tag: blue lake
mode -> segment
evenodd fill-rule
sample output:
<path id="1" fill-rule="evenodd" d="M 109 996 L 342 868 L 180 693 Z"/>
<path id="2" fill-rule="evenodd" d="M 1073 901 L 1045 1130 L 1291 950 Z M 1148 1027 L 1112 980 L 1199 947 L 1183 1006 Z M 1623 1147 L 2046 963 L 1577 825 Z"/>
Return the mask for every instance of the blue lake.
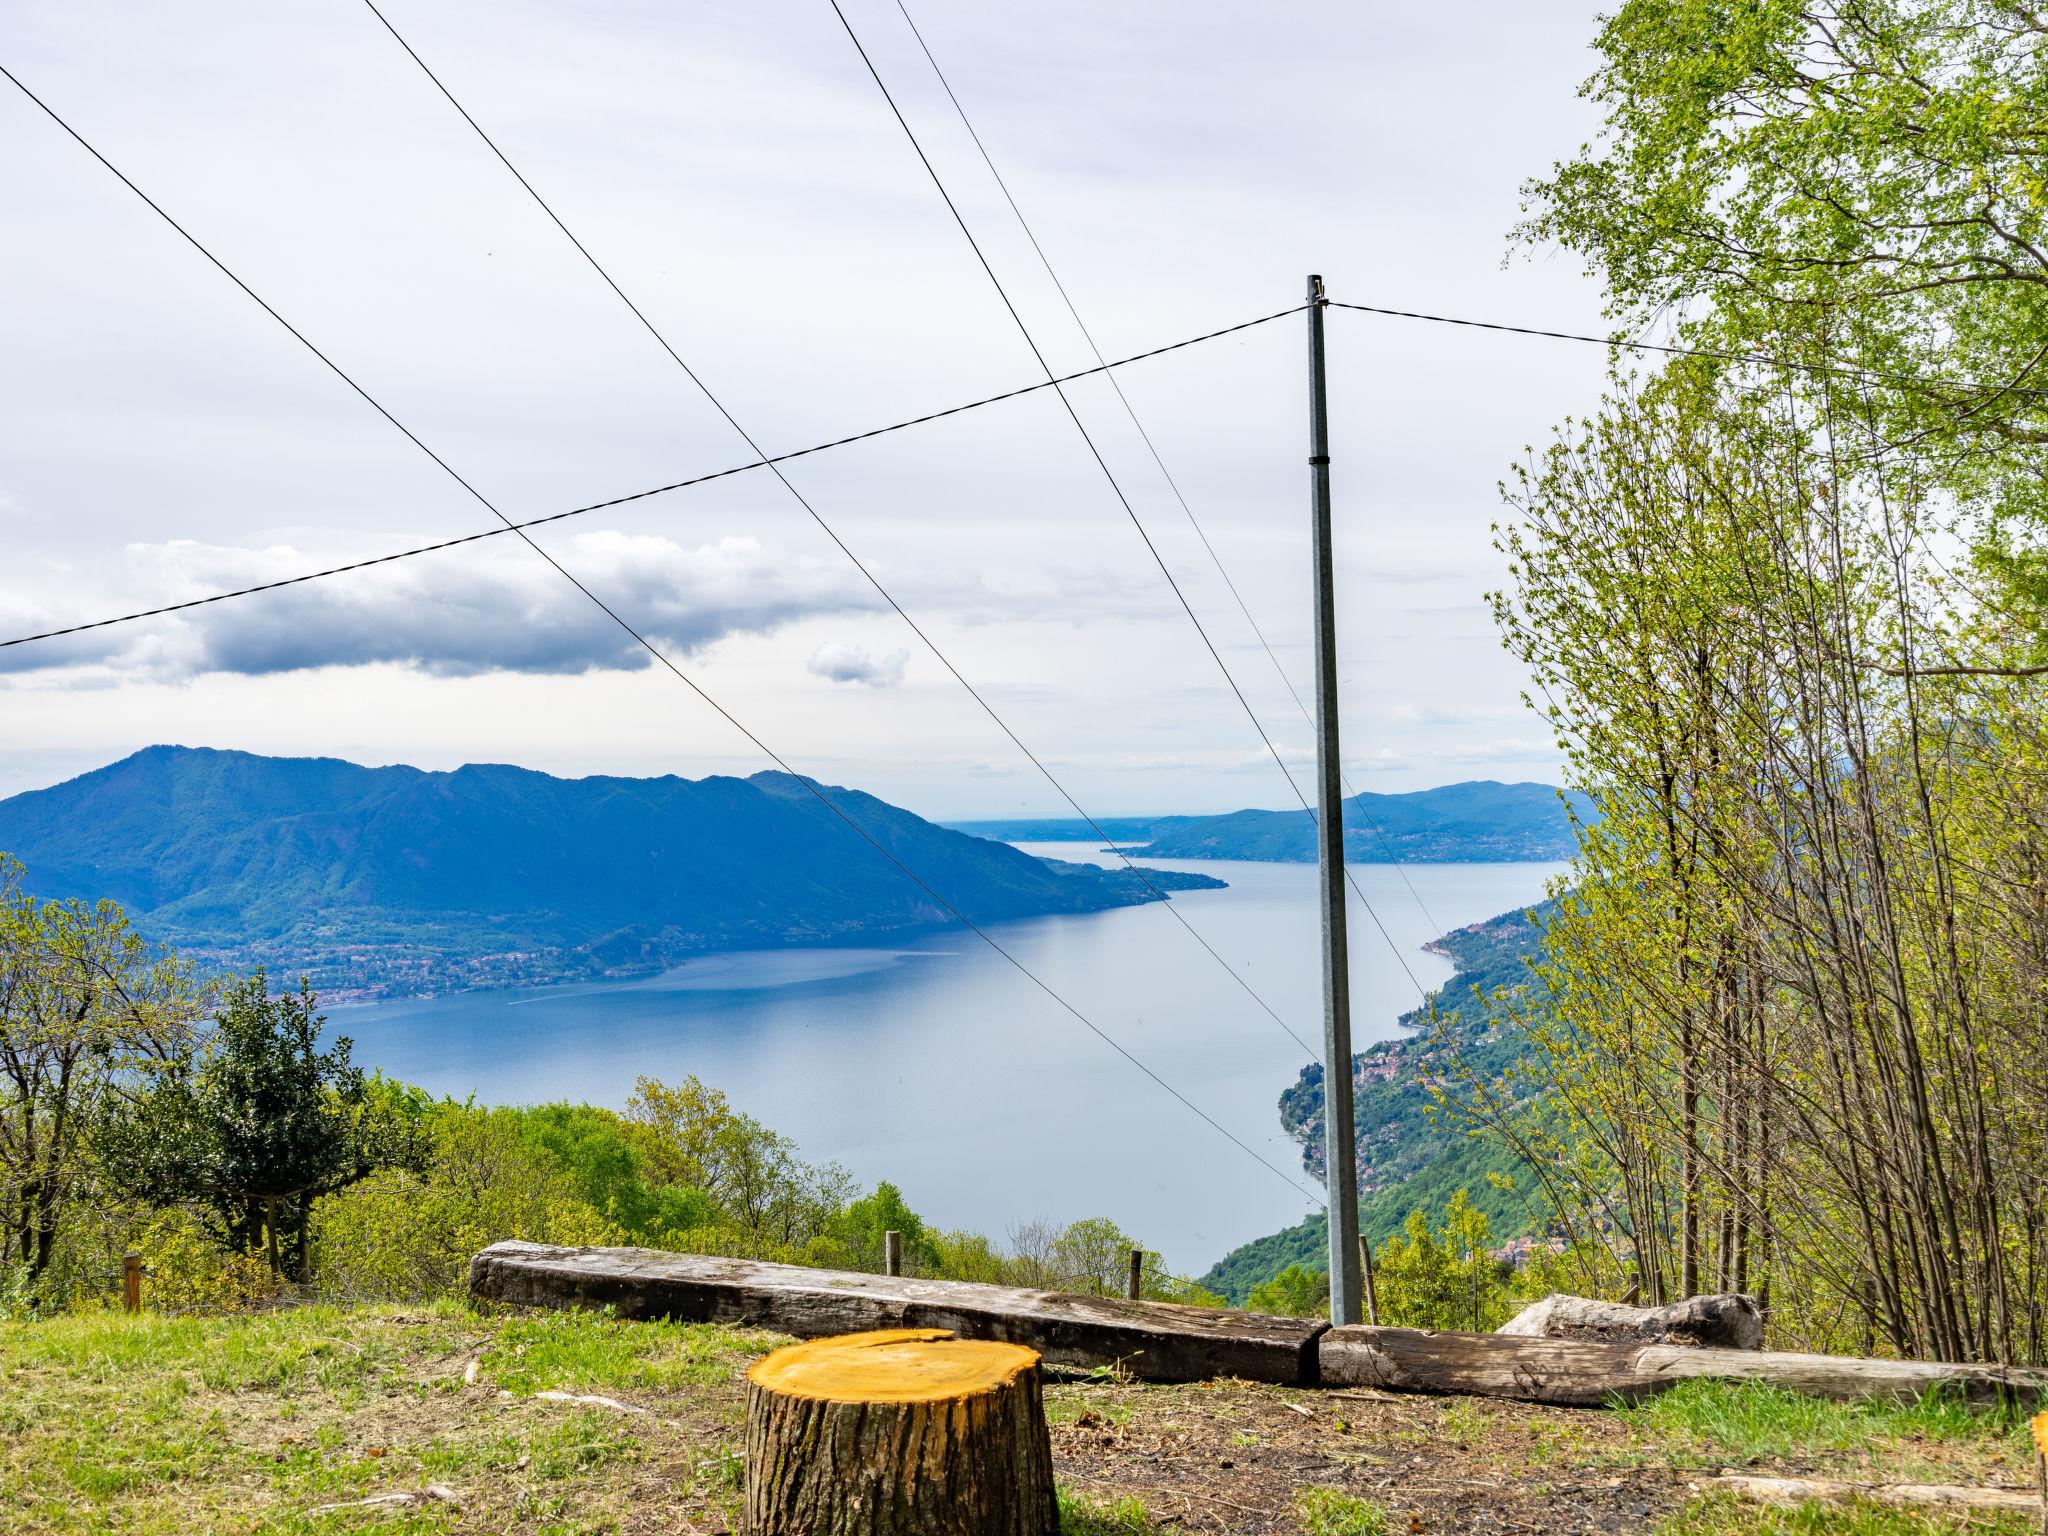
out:
<path id="1" fill-rule="evenodd" d="M 889 1178 L 927 1220 L 1002 1236 L 1020 1220 L 1107 1215 L 1186 1272 L 1198 1272 L 1237 1244 L 1294 1222 L 1313 1207 L 1296 1146 L 1279 1131 L 1275 1102 L 1306 1060 L 1302 1049 L 1157 905 L 997 925 L 990 933 L 1099 1027 L 1273 1167 L 1263 1167 L 1139 1071 L 979 939 L 960 930 L 898 947 L 789 950 L 711 955 L 647 980 L 481 992 L 331 1010 L 332 1027 L 355 1038 L 356 1060 L 437 1092 L 502 1104 L 567 1099 L 622 1106 L 642 1074 L 672 1082 L 694 1073 L 752 1115 L 797 1140 L 807 1158 L 839 1161 L 865 1184 Z M 1420 947 L 1442 932 L 1537 900 L 1558 865 L 1444 864 L 1354 870 L 1393 945 L 1352 901 L 1353 1024 L 1358 1045 L 1396 1033 L 1395 1018 L 1452 969 Z M 1176 894 L 1172 903 L 1302 1040 L 1315 1046 L 1321 1033 L 1317 906 L 1312 865 L 1157 860 L 1229 881 L 1228 890 Z M 1029 851 L 1113 863 L 1088 845 L 1031 844 Z"/>

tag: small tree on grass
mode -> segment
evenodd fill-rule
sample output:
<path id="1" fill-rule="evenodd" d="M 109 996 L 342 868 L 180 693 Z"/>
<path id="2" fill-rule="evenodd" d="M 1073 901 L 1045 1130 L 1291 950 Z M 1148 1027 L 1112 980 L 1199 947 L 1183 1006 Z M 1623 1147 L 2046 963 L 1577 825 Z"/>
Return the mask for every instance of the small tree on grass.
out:
<path id="1" fill-rule="evenodd" d="M 351 1041 L 339 1036 L 328 1050 L 318 1048 L 324 1017 L 317 1012 L 317 998 L 302 977 L 298 992 L 272 996 L 261 969 L 228 988 L 211 1035 L 200 1050 L 185 1049 L 161 1071 L 130 1112 L 109 1124 L 100 1141 L 109 1175 L 126 1193 L 153 1204 L 194 1202 L 208 1212 L 221 1238 L 239 1251 L 264 1250 L 274 1274 L 306 1276 L 306 1221 L 313 1201 L 363 1178 L 396 1150 L 383 1145 L 393 1128 L 376 1114 L 361 1071 L 349 1064 Z"/>

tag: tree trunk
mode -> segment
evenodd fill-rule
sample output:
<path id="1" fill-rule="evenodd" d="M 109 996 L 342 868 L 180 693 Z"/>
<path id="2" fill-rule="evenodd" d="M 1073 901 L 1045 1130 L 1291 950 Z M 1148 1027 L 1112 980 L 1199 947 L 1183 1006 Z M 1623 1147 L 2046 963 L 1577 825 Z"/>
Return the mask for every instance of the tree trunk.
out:
<path id="1" fill-rule="evenodd" d="M 1038 1354 L 1016 1345 L 958 1339 L 945 1330 L 904 1329 L 846 1335 L 785 1347 L 757 1362 L 748 1372 L 746 1443 L 746 1523 L 747 1536 L 1055 1536 L 1058 1520 Z"/>

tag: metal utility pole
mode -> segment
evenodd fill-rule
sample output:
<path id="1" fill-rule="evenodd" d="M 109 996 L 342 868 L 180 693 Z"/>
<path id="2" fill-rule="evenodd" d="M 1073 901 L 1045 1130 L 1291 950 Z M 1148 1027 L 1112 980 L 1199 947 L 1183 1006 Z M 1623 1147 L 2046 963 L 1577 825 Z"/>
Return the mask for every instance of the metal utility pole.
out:
<path id="1" fill-rule="evenodd" d="M 1313 566 L 1313 614 L 1316 639 L 1317 819 L 1324 1012 L 1324 1122 L 1331 1321 L 1338 1325 L 1360 1322 L 1362 1281 L 1358 1239 L 1355 1141 L 1336 654 L 1328 429 L 1324 345 L 1324 289 L 1320 276 L 1307 278 Z"/>

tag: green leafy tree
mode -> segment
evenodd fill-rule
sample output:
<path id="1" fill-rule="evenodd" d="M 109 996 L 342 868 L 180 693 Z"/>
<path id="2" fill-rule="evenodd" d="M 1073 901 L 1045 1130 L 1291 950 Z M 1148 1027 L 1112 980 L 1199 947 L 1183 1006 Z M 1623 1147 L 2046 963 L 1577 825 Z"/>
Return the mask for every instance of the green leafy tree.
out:
<path id="1" fill-rule="evenodd" d="M 186 1045 L 205 998 L 189 967 L 143 941 L 112 902 L 40 901 L 20 892 L 21 865 L 0 853 L 0 1268 L 17 1270 L 15 1288 L 33 1295 L 46 1288 L 79 1202 L 91 1193 L 91 1131 L 120 1098 L 123 1080 L 131 1072 L 175 1057 Z"/>
<path id="2" fill-rule="evenodd" d="M 511 1238 L 572 1245 L 619 1243 L 631 1239 L 583 1197 L 583 1182 L 534 1139 L 522 1111 L 443 1102 L 428 1108 L 423 1117 L 432 1150 L 418 1167 L 388 1167 L 315 1202 L 311 1222 L 315 1283 L 322 1294 L 361 1299 L 424 1299 L 461 1289 L 472 1255 L 493 1243 Z"/>
<path id="3" fill-rule="evenodd" d="M 1329 1283 L 1327 1273 L 1292 1262 L 1270 1279 L 1252 1288 L 1247 1299 L 1247 1306 L 1251 1311 L 1283 1316 L 1310 1317 L 1326 1314 L 1329 1306 Z"/>
<path id="4" fill-rule="evenodd" d="M 536 1145 L 550 1155 L 576 1186 L 583 1201 L 637 1242 L 662 1247 L 673 1234 L 715 1226 L 720 1216 L 715 1202 L 707 1193 L 690 1186 L 649 1180 L 648 1160 L 631 1134 L 632 1126 L 610 1111 L 586 1105 L 554 1104 L 526 1112 L 526 1133 Z"/>
<path id="5" fill-rule="evenodd" d="M 897 1186 L 885 1181 L 870 1195 L 854 1201 L 827 1223 L 826 1234 L 843 1244 L 856 1268 L 879 1271 L 884 1263 L 884 1234 L 891 1229 L 899 1232 L 905 1274 L 938 1274 L 942 1266 L 941 1248 L 921 1218 L 906 1205 Z"/>
<path id="6" fill-rule="evenodd" d="M 1375 1256 L 1376 1293 L 1382 1321 L 1392 1325 L 1447 1330 L 1486 1331 L 1505 1319 L 1508 1271 L 1488 1250 L 1489 1232 L 1486 1217 L 1471 1205 L 1465 1190 L 1454 1192 L 1438 1222 L 1421 1210 L 1410 1214 L 1402 1236 L 1388 1239 Z"/>
<path id="7" fill-rule="evenodd" d="M 324 1021 L 309 985 L 273 997 L 262 970 L 227 987 L 211 1035 L 200 1048 L 186 1047 L 158 1072 L 131 1112 L 112 1118 L 101 1137 L 110 1178 L 126 1193 L 157 1204 L 194 1201 L 209 1212 L 224 1242 L 240 1252 L 262 1247 L 275 1274 L 305 1275 L 307 1218 L 315 1200 L 367 1176 L 392 1144 L 391 1128 L 377 1118 L 361 1072 L 350 1064 L 350 1040 L 339 1036 L 326 1051 L 319 1047 Z"/>
<path id="8" fill-rule="evenodd" d="M 2014 638 L 2038 651 L 2048 596 L 2048 481 L 2040 474 L 2048 416 L 2048 54 L 2041 12 L 2027 0 L 1861 0 L 1845 5 L 1782 0 L 1625 0 L 1600 22 L 1598 67 L 1582 92 L 1606 111 L 1603 134 L 1580 154 L 1530 184 L 1526 238 L 1575 250 L 1607 285 L 1617 317 L 1638 325 L 1677 312 L 1704 343 L 1861 374 L 1852 386 L 1876 415 L 1873 443 L 1919 443 L 1939 461 L 1948 490 L 1994 518 L 1978 556 L 2005 578 L 2007 606 L 2027 605 L 2030 620 Z"/>

